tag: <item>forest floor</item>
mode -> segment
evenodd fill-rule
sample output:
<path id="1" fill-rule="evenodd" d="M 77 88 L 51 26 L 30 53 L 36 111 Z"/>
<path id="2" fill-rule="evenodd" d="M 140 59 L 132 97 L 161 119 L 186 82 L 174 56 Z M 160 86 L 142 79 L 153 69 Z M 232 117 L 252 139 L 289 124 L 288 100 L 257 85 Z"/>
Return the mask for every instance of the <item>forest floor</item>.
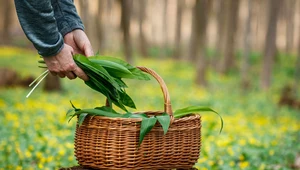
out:
<path id="1" fill-rule="evenodd" d="M 192 105 L 208 106 L 220 113 L 224 120 L 224 131 L 219 135 L 220 121 L 217 115 L 207 112 L 202 113 L 202 144 L 200 158 L 194 166 L 198 169 L 258 169 L 291 169 L 295 166 L 295 160 L 300 158 L 300 111 L 289 107 L 278 105 L 282 88 L 286 85 L 292 84 L 294 69 L 295 57 L 278 56 L 274 69 L 271 88 L 266 91 L 259 90 L 260 59 L 254 57 L 249 75 L 251 79 L 251 88 L 247 91 L 240 90 L 240 79 L 238 71 L 233 71 L 228 75 L 220 75 L 210 68 L 208 72 L 208 88 L 203 88 L 194 84 L 195 72 L 194 66 L 186 62 L 177 62 L 167 58 L 163 59 L 147 59 L 137 58 L 135 65 L 145 66 L 154 69 L 165 81 L 169 89 L 173 110 Z M 90 108 L 104 104 L 105 98 L 100 94 L 90 89 L 79 79 L 74 80 L 62 79 L 63 91 L 58 93 L 50 93 L 42 91 L 42 87 L 38 87 L 36 91 L 28 98 L 25 97 L 31 88 L 16 87 L 0 88 L 0 170 L 13 169 L 19 170 L 24 169 L 56 169 L 60 167 L 69 167 L 77 164 L 74 154 L 74 136 L 76 120 L 68 121 L 65 113 L 71 108 L 70 99 L 77 106 L 81 108 Z M 42 73 L 43 69 L 37 67 L 38 55 L 31 51 L 6 47 L 0 49 L 0 67 L 7 67 L 15 70 L 23 77 L 31 75 L 35 77 Z M 157 83 L 153 80 L 147 82 L 128 80 L 128 87 L 127 92 L 136 101 L 137 110 L 163 110 L 163 97 Z"/>

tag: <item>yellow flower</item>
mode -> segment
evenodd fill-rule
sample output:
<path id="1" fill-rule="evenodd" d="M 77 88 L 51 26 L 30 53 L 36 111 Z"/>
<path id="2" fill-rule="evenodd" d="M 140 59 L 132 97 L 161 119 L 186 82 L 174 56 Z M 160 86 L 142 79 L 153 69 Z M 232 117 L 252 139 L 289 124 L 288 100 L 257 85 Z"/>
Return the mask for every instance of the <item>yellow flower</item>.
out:
<path id="1" fill-rule="evenodd" d="M 0 100 L 0 108 L 6 107 L 6 103 L 1 99 Z"/>
<path id="2" fill-rule="evenodd" d="M 246 140 L 244 139 L 240 139 L 238 142 L 239 145 L 244 146 L 246 145 Z"/>
<path id="3" fill-rule="evenodd" d="M 245 159 L 244 155 L 240 155 L 239 160 L 242 161 Z"/>
<path id="4" fill-rule="evenodd" d="M 249 162 L 248 161 L 244 161 L 239 163 L 240 168 L 244 169 L 248 167 L 249 166 Z"/>
<path id="5" fill-rule="evenodd" d="M 229 164 L 232 168 L 233 167 L 235 166 L 235 162 L 234 161 L 230 161 Z"/>
<path id="6" fill-rule="evenodd" d="M 53 157 L 54 156 L 49 156 L 46 161 L 48 162 L 52 162 L 54 160 Z"/>
<path id="7" fill-rule="evenodd" d="M 275 152 L 273 151 L 275 150 L 270 150 L 269 153 L 270 156 L 273 156 Z"/>
<path id="8" fill-rule="evenodd" d="M 27 158 L 31 158 L 32 155 L 30 151 L 29 153 L 28 149 L 25 153 L 25 155 Z"/>
<path id="9" fill-rule="evenodd" d="M 232 148 L 233 147 L 229 147 L 228 146 L 227 151 L 230 156 L 233 156 L 234 154 L 234 152 Z"/>
<path id="10" fill-rule="evenodd" d="M 65 150 L 64 149 L 60 149 L 58 153 L 60 156 L 66 155 L 65 154 Z"/>
<path id="11" fill-rule="evenodd" d="M 199 158 L 197 162 L 200 163 L 200 164 L 205 162 L 206 160 L 204 157 L 200 157 L 202 158 Z"/>
<path id="12" fill-rule="evenodd" d="M 17 166 L 16 169 L 17 170 L 21 170 L 24 169 L 20 166 Z"/>
<path id="13" fill-rule="evenodd" d="M 29 151 L 33 151 L 34 150 L 34 146 L 32 145 L 31 144 L 28 148 Z"/>
<path id="14" fill-rule="evenodd" d="M 211 166 L 214 165 L 214 161 L 211 161 L 211 160 L 207 163 Z"/>
<path id="15" fill-rule="evenodd" d="M 44 169 L 44 167 L 40 162 L 38 165 L 39 170 L 40 169 Z"/>
<path id="16" fill-rule="evenodd" d="M 44 156 L 43 155 L 41 152 L 37 152 L 36 155 L 38 159 L 40 159 Z"/>

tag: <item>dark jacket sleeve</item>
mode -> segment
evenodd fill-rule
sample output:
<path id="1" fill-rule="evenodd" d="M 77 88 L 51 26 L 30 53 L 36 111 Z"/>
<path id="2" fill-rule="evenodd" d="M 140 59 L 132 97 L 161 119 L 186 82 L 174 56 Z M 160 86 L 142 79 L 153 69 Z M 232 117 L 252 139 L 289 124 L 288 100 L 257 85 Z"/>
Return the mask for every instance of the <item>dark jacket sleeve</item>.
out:
<path id="1" fill-rule="evenodd" d="M 63 47 L 64 41 L 63 43 L 63 38 L 58 29 L 52 6 L 50 0 L 15 0 L 15 4 L 20 24 L 21 24 L 22 28 L 29 40 L 33 43 L 39 54 L 45 57 L 50 56 L 56 55 Z"/>
<path id="2" fill-rule="evenodd" d="M 73 2 L 73 0 L 51 0 L 52 5 L 54 10 L 54 15 L 57 22 L 57 26 L 59 31 L 62 35 L 63 36 L 68 33 L 76 29 L 79 29 L 84 30 L 84 26 L 76 10 L 76 8 Z"/>

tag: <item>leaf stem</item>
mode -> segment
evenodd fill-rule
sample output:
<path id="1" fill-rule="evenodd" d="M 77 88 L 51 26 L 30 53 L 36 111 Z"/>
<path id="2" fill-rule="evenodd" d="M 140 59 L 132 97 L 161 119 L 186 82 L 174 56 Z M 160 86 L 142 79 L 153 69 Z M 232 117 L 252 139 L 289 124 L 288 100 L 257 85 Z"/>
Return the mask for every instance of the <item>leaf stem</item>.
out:
<path id="1" fill-rule="evenodd" d="M 35 80 L 29 85 L 29 87 L 37 81 L 39 77 L 43 76 L 38 82 L 27 95 L 26 98 L 28 98 L 35 89 L 43 80 L 49 73 L 49 71 L 47 70 L 43 73 Z"/>
<path id="2" fill-rule="evenodd" d="M 40 75 L 30 84 L 29 85 L 30 88 L 38 79 L 46 74 L 48 74 L 49 70 L 47 70 Z"/>

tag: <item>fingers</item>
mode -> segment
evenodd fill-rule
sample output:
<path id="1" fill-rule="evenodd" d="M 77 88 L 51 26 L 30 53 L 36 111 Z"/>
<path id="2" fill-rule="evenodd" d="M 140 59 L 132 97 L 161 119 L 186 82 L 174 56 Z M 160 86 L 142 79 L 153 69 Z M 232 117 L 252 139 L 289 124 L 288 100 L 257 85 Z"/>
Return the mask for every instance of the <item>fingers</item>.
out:
<path id="1" fill-rule="evenodd" d="M 94 54 L 91 43 L 90 42 L 87 36 L 84 31 L 77 29 L 79 30 L 74 30 L 73 33 L 74 42 L 81 52 L 83 52 L 85 56 L 93 56 Z"/>
<path id="2" fill-rule="evenodd" d="M 88 77 L 81 68 L 77 67 L 76 67 L 74 71 L 73 70 L 74 74 L 75 74 L 81 79 L 85 81 L 88 81 L 90 79 Z"/>
<path id="3" fill-rule="evenodd" d="M 73 73 L 73 72 L 69 72 L 65 75 L 71 80 L 72 80 L 76 78 L 77 77 L 76 74 Z"/>
<path id="4" fill-rule="evenodd" d="M 93 56 L 94 54 L 92 47 L 90 43 L 88 43 L 84 45 L 84 52 L 85 56 L 90 57 L 88 56 Z"/>
<path id="5" fill-rule="evenodd" d="M 66 77 L 70 79 L 71 80 L 76 78 L 77 76 L 85 81 L 89 80 L 88 79 L 87 75 L 77 66 L 73 58 L 73 48 L 70 46 L 66 44 L 65 44 L 63 48 L 56 56 L 48 57 L 44 57 L 44 60 L 48 68 L 48 69 L 52 75 L 56 76 L 56 75 L 60 77 L 60 78 L 64 78 Z"/>
<path id="6" fill-rule="evenodd" d="M 61 78 L 65 78 L 65 74 L 61 73 L 57 73 L 57 75 Z"/>

